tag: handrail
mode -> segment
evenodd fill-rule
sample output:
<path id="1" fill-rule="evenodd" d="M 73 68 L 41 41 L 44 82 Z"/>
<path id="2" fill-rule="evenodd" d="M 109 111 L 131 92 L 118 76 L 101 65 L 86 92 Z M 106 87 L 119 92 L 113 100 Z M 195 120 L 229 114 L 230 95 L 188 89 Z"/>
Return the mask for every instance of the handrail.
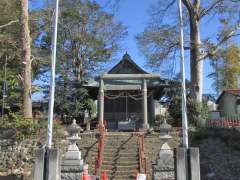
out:
<path id="1" fill-rule="evenodd" d="M 142 133 L 138 133 L 138 137 L 139 151 L 139 162 L 140 172 L 143 171 L 145 172 L 143 173 L 147 175 L 148 170 L 147 167 L 147 159 L 144 154 L 144 134 Z"/>
<path id="2" fill-rule="evenodd" d="M 100 123 L 102 124 L 99 124 L 99 134 L 98 149 L 98 153 L 95 165 L 94 175 L 97 175 L 98 171 L 101 167 L 102 166 L 103 156 L 105 141 L 105 128 L 104 124 Z"/>

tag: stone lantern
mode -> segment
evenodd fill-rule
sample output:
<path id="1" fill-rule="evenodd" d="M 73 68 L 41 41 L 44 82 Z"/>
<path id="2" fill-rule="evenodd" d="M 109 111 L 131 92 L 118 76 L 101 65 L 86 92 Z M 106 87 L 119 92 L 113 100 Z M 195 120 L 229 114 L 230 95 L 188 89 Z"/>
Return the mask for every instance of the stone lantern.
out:
<path id="1" fill-rule="evenodd" d="M 174 164 L 173 151 L 168 144 L 168 142 L 167 141 L 172 138 L 170 134 L 171 130 L 172 130 L 172 126 L 167 123 L 165 119 L 164 121 L 160 126 L 160 138 L 163 142 L 163 143 L 159 152 L 159 159 L 157 159 L 157 163 L 153 166 L 153 179 L 174 179 L 175 175 L 174 168 Z"/>
<path id="2" fill-rule="evenodd" d="M 164 141 L 164 143 L 168 141 L 168 140 L 172 138 L 172 135 L 171 137 L 170 133 L 172 129 L 172 126 L 166 122 L 166 119 L 164 119 L 164 121 L 160 126 L 159 131 L 160 129 L 160 139 Z"/>
<path id="3" fill-rule="evenodd" d="M 78 135 L 78 134 L 82 129 L 81 127 L 76 124 L 76 120 L 74 118 L 73 122 L 67 129 L 70 135 L 71 136 L 67 138 L 69 141 L 68 149 L 64 156 L 61 167 L 61 171 L 67 172 L 68 171 L 74 171 L 81 172 L 86 169 L 87 169 L 87 165 L 85 165 L 82 158 L 81 157 L 81 152 L 78 147 L 76 143 L 77 143 L 77 141 L 81 139 Z"/>

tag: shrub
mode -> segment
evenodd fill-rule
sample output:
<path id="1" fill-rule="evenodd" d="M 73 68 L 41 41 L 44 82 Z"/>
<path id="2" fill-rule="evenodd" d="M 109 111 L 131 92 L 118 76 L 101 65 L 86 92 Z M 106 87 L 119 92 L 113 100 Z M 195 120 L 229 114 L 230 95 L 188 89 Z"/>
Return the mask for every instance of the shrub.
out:
<path id="1" fill-rule="evenodd" d="M 39 128 L 39 126 L 37 122 L 33 121 L 33 119 L 29 119 L 23 118 L 23 116 L 22 115 L 18 113 L 14 113 L 10 111 L 9 113 L 4 116 L 0 119 L 0 128 L 5 129 L 11 129 L 15 130 L 16 134 L 15 133 L 17 139 L 18 138 L 23 139 L 30 136 L 31 135 L 36 133 Z"/>
<path id="2" fill-rule="evenodd" d="M 204 126 L 208 117 L 208 107 L 206 103 L 200 103 L 196 102 L 192 99 L 188 97 L 187 100 L 187 113 L 189 125 L 196 126 Z M 174 126 L 181 126 L 182 117 L 181 104 L 181 96 L 174 96 L 171 101 L 168 109 L 169 113 L 172 118 L 172 124 L 174 124 Z"/>
<path id="3" fill-rule="evenodd" d="M 208 117 L 208 107 L 206 103 L 201 103 L 193 101 L 195 100 L 189 99 L 188 100 L 188 105 L 187 103 L 188 113 L 189 123 L 195 126 L 204 126 Z"/>

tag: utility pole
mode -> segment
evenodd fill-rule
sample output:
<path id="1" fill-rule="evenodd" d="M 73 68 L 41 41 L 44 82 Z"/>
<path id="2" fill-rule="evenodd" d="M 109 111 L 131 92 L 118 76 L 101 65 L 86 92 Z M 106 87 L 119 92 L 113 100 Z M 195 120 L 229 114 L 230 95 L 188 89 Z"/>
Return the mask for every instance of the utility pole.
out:
<path id="1" fill-rule="evenodd" d="M 57 36 L 58 18 L 58 12 L 59 0 L 56 0 L 55 7 L 55 13 L 54 22 L 53 31 L 52 48 L 51 46 L 52 52 L 52 56 L 51 69 L 51 73 L 50 90 L 49 108 L 48 115 L 48 123 L 47 140 L 47 147 L 50 148 L 51 148 L 52 144 L 52 138 L 53 120 L 53 116 L 54 102 L 55 84 L 55 74 L 56 56 L 57 40 Z"/>
<path id="2" fill-rule="evenodd" d="M 187 148 L 189 147 L 188 138 L 188 125 L 187 114 L 186 97 L 185 77 L 185 67 L 184 50 L 184 45 L 183 30 L 183 26 L 182 9 L 182 0 L 178 0 L 179 15 L 180 31 L 180 43 L 181 49 L 180 53 L 181 59 L 181 69 L 182 87 L 182 121 L 183 139 L 183 147 Z"/>

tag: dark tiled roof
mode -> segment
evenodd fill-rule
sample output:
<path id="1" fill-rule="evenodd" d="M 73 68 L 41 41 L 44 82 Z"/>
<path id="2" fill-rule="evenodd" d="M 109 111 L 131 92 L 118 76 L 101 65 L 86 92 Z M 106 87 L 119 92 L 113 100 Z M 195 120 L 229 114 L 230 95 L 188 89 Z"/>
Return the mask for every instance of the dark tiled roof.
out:
<path id="1" fill-rule="evenodd" d="M 221 93 L 216 102 L 218 104 L 220 100 L 225 93 L 227 93 L 231 94 L 235 96 L 240 96 L 240 89 L 229 89 L 225 90 Z"/>
<path id="2" fill-rule="evenodd" d="M 123 56 L 120 62 L 115 65 L 108 73 L 111 74 L 118 74 L 119 70 L 120 72 L 123 67 L 124 69 L 124 65 L 129 65 L 135 72 L 136 74 L 140 73 L 138 74 L 147 74 L 147 72 L 145 71 L 140 67 L 131 59 L 130 55 L 126 52 Z"/>

